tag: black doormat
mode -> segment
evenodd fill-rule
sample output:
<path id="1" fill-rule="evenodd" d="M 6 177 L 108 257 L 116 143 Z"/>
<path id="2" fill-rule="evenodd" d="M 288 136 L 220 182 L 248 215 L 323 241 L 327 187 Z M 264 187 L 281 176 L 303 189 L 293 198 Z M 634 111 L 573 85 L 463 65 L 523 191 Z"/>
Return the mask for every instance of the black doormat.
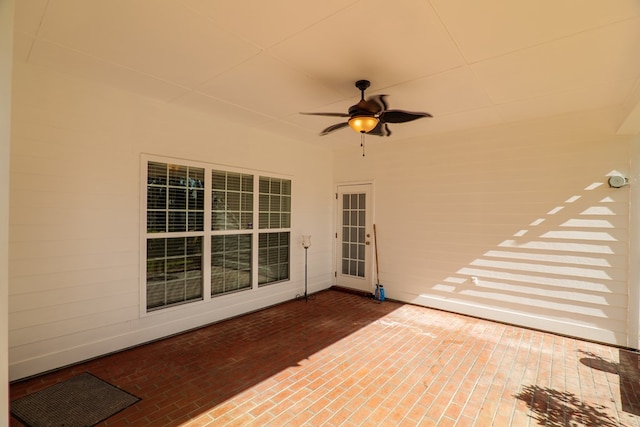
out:
<path id="1" fill-rule="evenodd" d="M 68 427 L 86 427 L 93 426 L 132 405 L 141 399 L 108 383 L 87 372 L 11 402 L 10 407 L 12 415 L 29 427 L 61 426 Z"/>

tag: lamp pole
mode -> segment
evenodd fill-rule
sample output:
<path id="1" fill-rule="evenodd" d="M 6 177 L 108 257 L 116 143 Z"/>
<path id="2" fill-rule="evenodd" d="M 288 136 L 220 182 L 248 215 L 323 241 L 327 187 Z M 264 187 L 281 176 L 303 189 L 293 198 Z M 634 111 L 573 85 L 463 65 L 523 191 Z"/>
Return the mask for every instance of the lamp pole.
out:
<path id="1" fill-rule="evenodd" d="M 305 301 L 308 301 L 307 282 L 308 275 L 307 274 L 307 251 L 311 244 L 311 236 L 309 235 L 303 235 L 302 238 L 302 246 L 304 247 L 305 251 L 305 279 L 304 277 L 305 286 L 304 297 Z"/>

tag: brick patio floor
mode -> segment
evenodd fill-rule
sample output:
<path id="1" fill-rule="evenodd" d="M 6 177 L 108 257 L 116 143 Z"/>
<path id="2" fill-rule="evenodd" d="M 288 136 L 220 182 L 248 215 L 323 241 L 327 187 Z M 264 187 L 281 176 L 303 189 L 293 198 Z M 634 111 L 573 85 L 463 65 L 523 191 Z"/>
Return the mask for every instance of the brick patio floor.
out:
<path id="1" fill-rule="evenodd" d="M 9 391 L 12 400 L 87 371 L 143 399 L 103 422 L 101 426 L 425 426 L 640 426 L 640 354 L 624 349 L 391 301 L 379 303 L 362 296 L 334 290 L 320 292 L 310 301 L 292 301 L 183 334 L 12 384 Z M 22 425 L 11 418 L 11 426 Z"/>

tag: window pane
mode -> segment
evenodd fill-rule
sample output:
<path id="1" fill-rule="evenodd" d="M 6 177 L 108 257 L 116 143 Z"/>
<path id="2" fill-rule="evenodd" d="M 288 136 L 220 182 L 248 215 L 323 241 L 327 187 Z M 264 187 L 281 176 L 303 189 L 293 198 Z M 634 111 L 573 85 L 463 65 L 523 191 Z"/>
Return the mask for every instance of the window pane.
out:
<path id="1" fill-rule="evenodd" d="M 281 200 L 282 211 L 285 212 L 290 212 L 291 210 L 291 197 L 287 196 L 283 196 Z"/>
<path id="2" fill-rule="evenodd" d="M 212 230 L 232 230 L 251 229 L 253 226 L 253 219 L 248 221 L 245 219 L 253 216 L 253 175 L 235 173 L 220 171 L 212 171 L 212 180 L 213 184 L 212 199 L 212 207 L 215 212 L 223 212 L 223 215 L 212 214 Z"/>
<path id="3" fill-rule="evenodd" d="M 162 186 L 167 186 L 167 165 L 163 163 L 149 162 L 148 165 L 148 172 L 147 183 Z"/>
<path id="4" fill-rule="evenodd" d="M 149 211 L 147 214 L 147 233 L 161 232 L 165 232 L 167 228 L 166 219 L 167 221 L 166 212 L 164 211 Z"/>
<path id="5" fill-rule="evenodd" d="M 230 230 L 236 230 L 240 229 L 239 217 L 239 213 L 237 212 L 230 212 L 230 211 L 226 213 L 225 218 L 225 229 Z"/>
<path id="6" fill-rule="evenodd" d="M 204 228 L 204 212 L 190 212 L 188 215 L 188 231 L 202 231 Z"/>
<path id="7" fill-rule="evenodd" d="M 231 292 L 247 289 L 251 288 L 251 272 L 252 268 L 251 264 L 252 242 L 252 234 L 240 234 L 237 235 L 212 236 L 211 241 L 212 250 L 211 259 L 211 295 L 215 296 Z"/>
<path id="8" fill-rule="evenodd" d="M 260 194 L 259 197 L 259 201 L 260 211 L 263 212 L 267 212 L 269 211 L 269 207 L 270 197 L 268 194 Z"/>
<path id="9" fill-rule="evenodd" d="M 225 192 L 223 191 L 213 191 L 212 194 L 212 209 L 215 210 L 219 210 L 224 211 L 225 207 Z"/>
<path id="10" fill-rule="evenodd" d="M 266 177 L 260 177 L 259 186 L 259 205 L 260 219 L 259 228 L 263 229 L 268 228 L 290 228 L 290 223 L 291 204 L 290 195 L 291 185 L 290 180 L 286 180 Z"/>
<path id="11" fill-rule="evenodd" d="M 242 213 L 241 215 L 242 229 L 249 229 L 249 230 L 253 228 L 253 214 L 249 213 Z"/>
<path id="12" fill-rule="evenodd" d="M 186 212 L 169 212 L 168 225 L 168 232 L 181 232 L 186 231 Z"/>
<path id="13" fill-rule="evenodd" d="M 253 193 L 253 176 L 251 175 L 242 175 L 242 191 L 246 193 Z"/>
<path id="14" fill-rule="evenodd" d="M 260 213 L 259 216 L 259 227 L 260 229 L 269 228 L 269 214 L 267 213 Z"/>
<path id="15" fill-rule="evenodd" d="M 147 242 L 147 259 L 151 259 L 164 258 L 165 256 L 165 243 L 166 243 L 165 239 L 148 239 Z"/>
<path id="16" fill-rule="evenodd" d="M 291 226 L 291 222 L 290 221 L 291 215 L 288 213 L 283 213 L 281 216 L 281 227 L 284 228 L 288 228 Z"/>
<path id="17" fill-rule="evenodd" d="M 270 192 L 273 194 L 280 194 L 281 192 L 281 180 L 273 178 L 271 180 L 271 188 Z"/>
<path id="18" fill-rule="evenodd" d="M 185 187 L 187 184 L 187 167 L 179 165 L 168 165 L 169 173 L 169 185 L 172 186 Z"/>
<path id="19" fill-rule="evenodd" d="M 222 171 L 212 171 L 212 188 L 215 189 L 219 189 L 223 190 L 226 189 L 226 173 Z"/>
<path id="20" fill-rule="evenodd" d="M 281 194 L 290 196 L 291 194 L 291 181 L 289 180 L 282 180 L 282 183 Z"/>
<path id="21" fill-rule="evenodd" d="M 202 299 L 202 236 L 153 239 L 147 239 L 147 311 L 175 304 Z"/>
<path id="22" fill-rule="evenodd" d="M 260 176 L 259 185 L 259 191 L 260 193 L 269 194 L 270 192 L 270 185 L 271 181 L 269 178 L 261 177 Z"/>
<path id="23" fill-rule="evenodd" d="M 251 194 L 243 193 L 242 195 L 241 206 L 241 210 L 251 212 L 253 209 L 253 195 Z"/>
<path id="24" fill-rule="evenodd" d="M 166 189 L 163 187 L 153 186 L 149 186 L 147 196 L 147 209 L 160 209 L 164 210 L 167 208 L 166 203 L 167 200 L 166 195 Z"/>
<path id="25" fill-rule="evenodd" d="M 189 199 L 188 202 L 188 206 L 190 210 L 204 210 L 204 190 L 196 189 L 191 189 L 188 194 Z"/>
<path id="26" fill-rule="evenodd" d="M 227 173 L 227 190 L 238 191 L 239 191 L 241 187 L 240 183 L 241 177 L 241 175 L 236 173 Z"/>
<path id="27" fill-rule="evenodd" d="M 184 189 L 173 188 L 169 188 L 169 203 L 168 208 L 172 210 L 186 210 L 186 190 Z"/>
<path id="28" fill-rule="evenodd" d="M 281 227 L 280 218 L 280 214 L 278 213 L 271 213 L 269 216 L 269 228 L 279 228 Z"/>
<path id="29" fill-rule="evenodd" d="M 189 188 L 195 188 L 204 189 L 204 169 L 200 168 L 189 168 L 188 175 L 189 173 L 189 180 L 188 184 Z"/>
<path id="30" fill-rule="evenodd" d="M 189 255 L 201 255 L 202 251 L 202 238 L 199 236 L 195 236 L 186 239 L 186 254 Z"/>
<path id="31" fill-rule="evenodd" d="M 232 211 L 239 211 L 240 209 L 240 193 L 236 192 L 228 192 L 227 195 L 227 202 L 226 209 Z"/>
<path id="32" fill-rule="evenodd" d="M 147 232 L 151 233 L 158 232 L 181 232 L 188 230 L 198 231 L 202 230 L 200 215 L 190 215 L 190 212 L 204 214 L 204 194 L 202 188 L 204 184 L 204 169 L 192 167 L 155 162 L 149 162 L 147 172 Z M 188 224 L 189 218 L 194 218 L 193 224 Z"/>
<path id="33" fill-rule="evenodd" d="M 259 255 L 258 264 L 259 270 L 258 285 L 264 285 L 289 279 L 290 240 L 290 232 L 280 232 L 278 233 L 261 233 L 259 236 Z"/>
<path id="34" fill-rule="evenodd" d="M 186 299 L 189 300 L 201 299 L 200 296 L 202 293 L 202 278 L 196 278 L 194 279 L 187 279 L 186 286 Z"/>
<path id="35" fill-rule="evenodd" d="M 270 198 L 270 211 L 273 212 L 280 212 L 281 210 L 281 202 L 280 204 L 281 199 L 280 196 L 276 195 L 272 195 Z"/>
<path id="36" fill-rule="evenodd" d="M 168 257 L 179 257 L 185 255 L 185 239 L 181 238 L 176 238 L 172 239 L 168 239 L 166 243 L 167 250 L 165 255 Z"/>
<path id="37" fill-rule="evenodd" d="M 202 260 L 200 256 L 192 256 L 186 258 L 185 268 L 187 279 L 191 279 L 194 277 L 201 277 L 202 265 Z"/>

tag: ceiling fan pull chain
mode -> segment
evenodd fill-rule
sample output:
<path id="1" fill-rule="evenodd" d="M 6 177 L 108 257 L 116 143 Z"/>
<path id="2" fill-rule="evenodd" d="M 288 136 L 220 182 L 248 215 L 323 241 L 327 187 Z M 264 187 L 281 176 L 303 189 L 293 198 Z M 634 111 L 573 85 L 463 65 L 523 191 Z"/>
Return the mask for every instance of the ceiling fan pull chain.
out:
<path id="1" fill-rule="evenodd" d="M 365 157 L 365 147 L 364 143 L 365 139 L 365 134 L 363 133 L 361 133 L 361 142 L 362 152 L 362 156 Z"/>

